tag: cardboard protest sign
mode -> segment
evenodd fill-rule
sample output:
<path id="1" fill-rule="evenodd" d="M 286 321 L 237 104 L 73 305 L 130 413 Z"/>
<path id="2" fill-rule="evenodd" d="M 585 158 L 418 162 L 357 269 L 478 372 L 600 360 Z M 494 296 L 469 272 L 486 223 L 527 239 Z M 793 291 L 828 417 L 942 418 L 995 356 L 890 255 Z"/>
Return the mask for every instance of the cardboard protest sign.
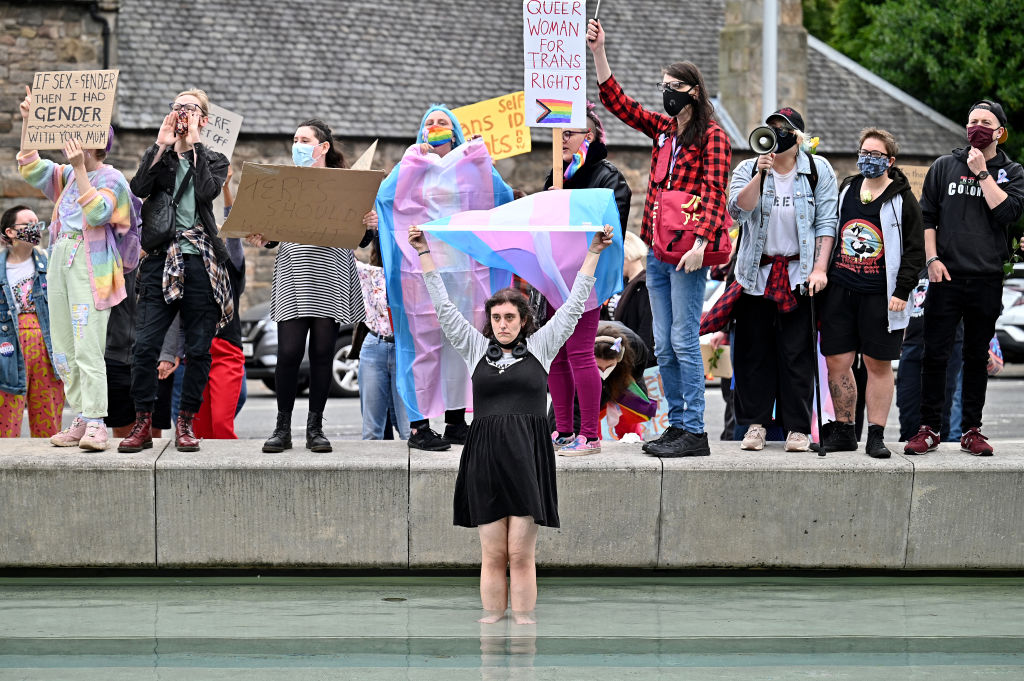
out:
<path id="1" fill-rule="evenodd" d="M 923 185 L 929 166 L 909 166 L 899 165 L 900 170 L 902 170 L 906 176 L 910 185 L 913 195 L 919 199 L 923 191 Z"/>
<path id="2" fill-rule="evenodd" d="M 530 130 L 525 121 L 525 93 L 522 91 L 494 98 L 453 110 L 461 124 L 464 136 L 468 139 L 476 135 L 481 135 L 492 159 L 497 160 L 530 152 L 532 147 Z"/>
<path id="3" fill-rule="evenodd" d="M 361 219 L 373 206 L 378 189 L 385 176 L 384 171 L 328 168 L 313 168 L 245 163 L 232 211 L 219 234 L 223 237 L 242 237 L 256 232 L 271 240 L 325 246 L 355 248 L 366 231 Z"/>
<path id="4" fill-rule="evenodd" d="M 524 0 L 524 67 L 526 124 L 533 127 L 566 128 L 585 128 L 586 102 L 586 4 L 584 0 Z"/>
<path id="5" fill-rule="evenodd" d="M 375 154 L 378 142 L 378 140 L 375 140 L 350 167 L 351 169 L 358 170 L 370 170 Z"/>
<path id="6" fill-rule="evenodd" d="M 34 76 L 32 86 L 32 103 L 27 121 L 23 143 L 30 149 L 62 149 L 69 139 L 75 138 L 87 149 L 106 148 L 119 71 L 114 70 L 38 72 Z"/>
<path id="7" fill-rule="evenodd" d="M 230 160 L 235 146 L 243 118 L 240 114 L 234 113 L 211 103 L 209 107 L 208 123 L 200 132 L 201 141 L 207 147 L 224 155 Z"/>

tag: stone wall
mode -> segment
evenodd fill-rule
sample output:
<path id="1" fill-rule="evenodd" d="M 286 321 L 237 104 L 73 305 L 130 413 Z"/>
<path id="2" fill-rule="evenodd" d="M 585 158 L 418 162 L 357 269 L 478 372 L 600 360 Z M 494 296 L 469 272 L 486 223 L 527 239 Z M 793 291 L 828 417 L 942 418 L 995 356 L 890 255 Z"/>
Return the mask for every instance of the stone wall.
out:
<path id="1" fill-rule="evenodd" d="M 24 86 L 31 83 L 34 73 L 43 70 L 78 70 L 103 68 L 102 25 L 90 17 L 87 3 L 42 3 L 6 2 L 0 5 L 0 193 L 6 205 L 16 202 L 28 203 L 47 222 L 53 207 L 39 193 L 21 181 L 16 169 L 16 155 L 20 142 L 21 119 L 17 108 L 25 95 Z M 104 16 L 112 23 L 113 12 L 105 12 Z"/>

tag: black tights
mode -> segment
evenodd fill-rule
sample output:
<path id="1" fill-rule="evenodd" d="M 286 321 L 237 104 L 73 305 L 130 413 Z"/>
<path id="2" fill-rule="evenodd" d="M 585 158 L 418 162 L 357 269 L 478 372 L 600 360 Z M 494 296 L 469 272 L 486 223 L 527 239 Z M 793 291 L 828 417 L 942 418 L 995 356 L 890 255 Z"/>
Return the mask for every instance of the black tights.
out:
<path id="1" fill-rule="evenodd" d="M 466 423 L 465 418 L 466 408 L 445 410 L 445 421 L 446 425 L 463 425 Z M 425 419 L 420 421 L 410 421 L 410 428 L 416 430 L 429 426 L 429 420 Z"/>
<path id="2" fill-rule="evenodd" d="M 301 317 L 278 323 L 278 361 L 275 371 L 275 376 L 278 411 L 290 413 L 293 409 L 298 382 L 298 373 L 306 347 L 307 334 L 309 338 L 309 412 L 320 413 L 324 411 L 332 379 L 334 351 L 339 332 L 339 325 L 334 319 L 318 317 Z"/>

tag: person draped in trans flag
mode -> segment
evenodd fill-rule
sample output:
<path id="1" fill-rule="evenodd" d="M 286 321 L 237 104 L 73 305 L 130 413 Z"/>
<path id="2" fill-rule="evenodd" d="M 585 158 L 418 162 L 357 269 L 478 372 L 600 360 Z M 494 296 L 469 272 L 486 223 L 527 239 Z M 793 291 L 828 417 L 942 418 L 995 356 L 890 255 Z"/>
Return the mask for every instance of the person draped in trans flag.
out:
<path id="1" fill-rule="evenodd" d="M 406 239 L 408 227 L 469 210 L 489 209 L 512 200 L 512 190 L 493 168 L 492 160 L 482 140 L 466 141 L 456 115 L 440 104 L 429 107 L 421 122 L 416 144 L 410 147 L 380 187 L 374 209 L 363 222 L 370 228 L 379 228 L 381 253 L 395 336 L 398 388 L 410 420 L 409 447 L 431 451 L 449 450 L 451 443 L 464 444 L 468 431 L 464 413 L 470 404 L 469 375 L 464 362 L 442 335 L 422 278 L 419 258 Z M 458 290 L 457 308 L 476 323 L 483 321 L 483 305 L 493 289 L 489 270 L 454 248 L 431 240 L 435 261 L 450 290 Z M 443 415 L 446 423 L 444 438 L 430 428 L 429 419 Z"/>

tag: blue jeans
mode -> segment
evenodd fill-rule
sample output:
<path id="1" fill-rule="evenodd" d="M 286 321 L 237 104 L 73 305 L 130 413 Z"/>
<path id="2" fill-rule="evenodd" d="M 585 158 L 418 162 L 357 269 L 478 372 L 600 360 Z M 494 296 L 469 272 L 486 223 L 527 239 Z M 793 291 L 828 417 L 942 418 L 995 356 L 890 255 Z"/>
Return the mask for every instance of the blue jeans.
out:
<path id="1" fill-rule="evenodd" d="M 360 351 L 358 377 L 360 392 L 360 403 L 363 422 L 362 439 L 367 440 L 391 439 L 385 437 L 390 413 L 390 424 L 398 428 L 401 439 L 407 440 L 409 436 L 409 422 L 404 404 L 398 393 L 397 384 L 395 343 L 382 341 L 378 336 L 367 334 Z"/>
<path id="2" fill-rule="evenodd" d="M 669 408 L 668 418 L 670 425 L 697 434 L 704 434 L 705 383 L 699 341 L 699 328 L 707 276 L 707 267 L 689 274 L 675 270 L 675 266 L 661 261 L 650 252 L 647 257 L 647 285 L 652 311 L 655 351 Z"/>

